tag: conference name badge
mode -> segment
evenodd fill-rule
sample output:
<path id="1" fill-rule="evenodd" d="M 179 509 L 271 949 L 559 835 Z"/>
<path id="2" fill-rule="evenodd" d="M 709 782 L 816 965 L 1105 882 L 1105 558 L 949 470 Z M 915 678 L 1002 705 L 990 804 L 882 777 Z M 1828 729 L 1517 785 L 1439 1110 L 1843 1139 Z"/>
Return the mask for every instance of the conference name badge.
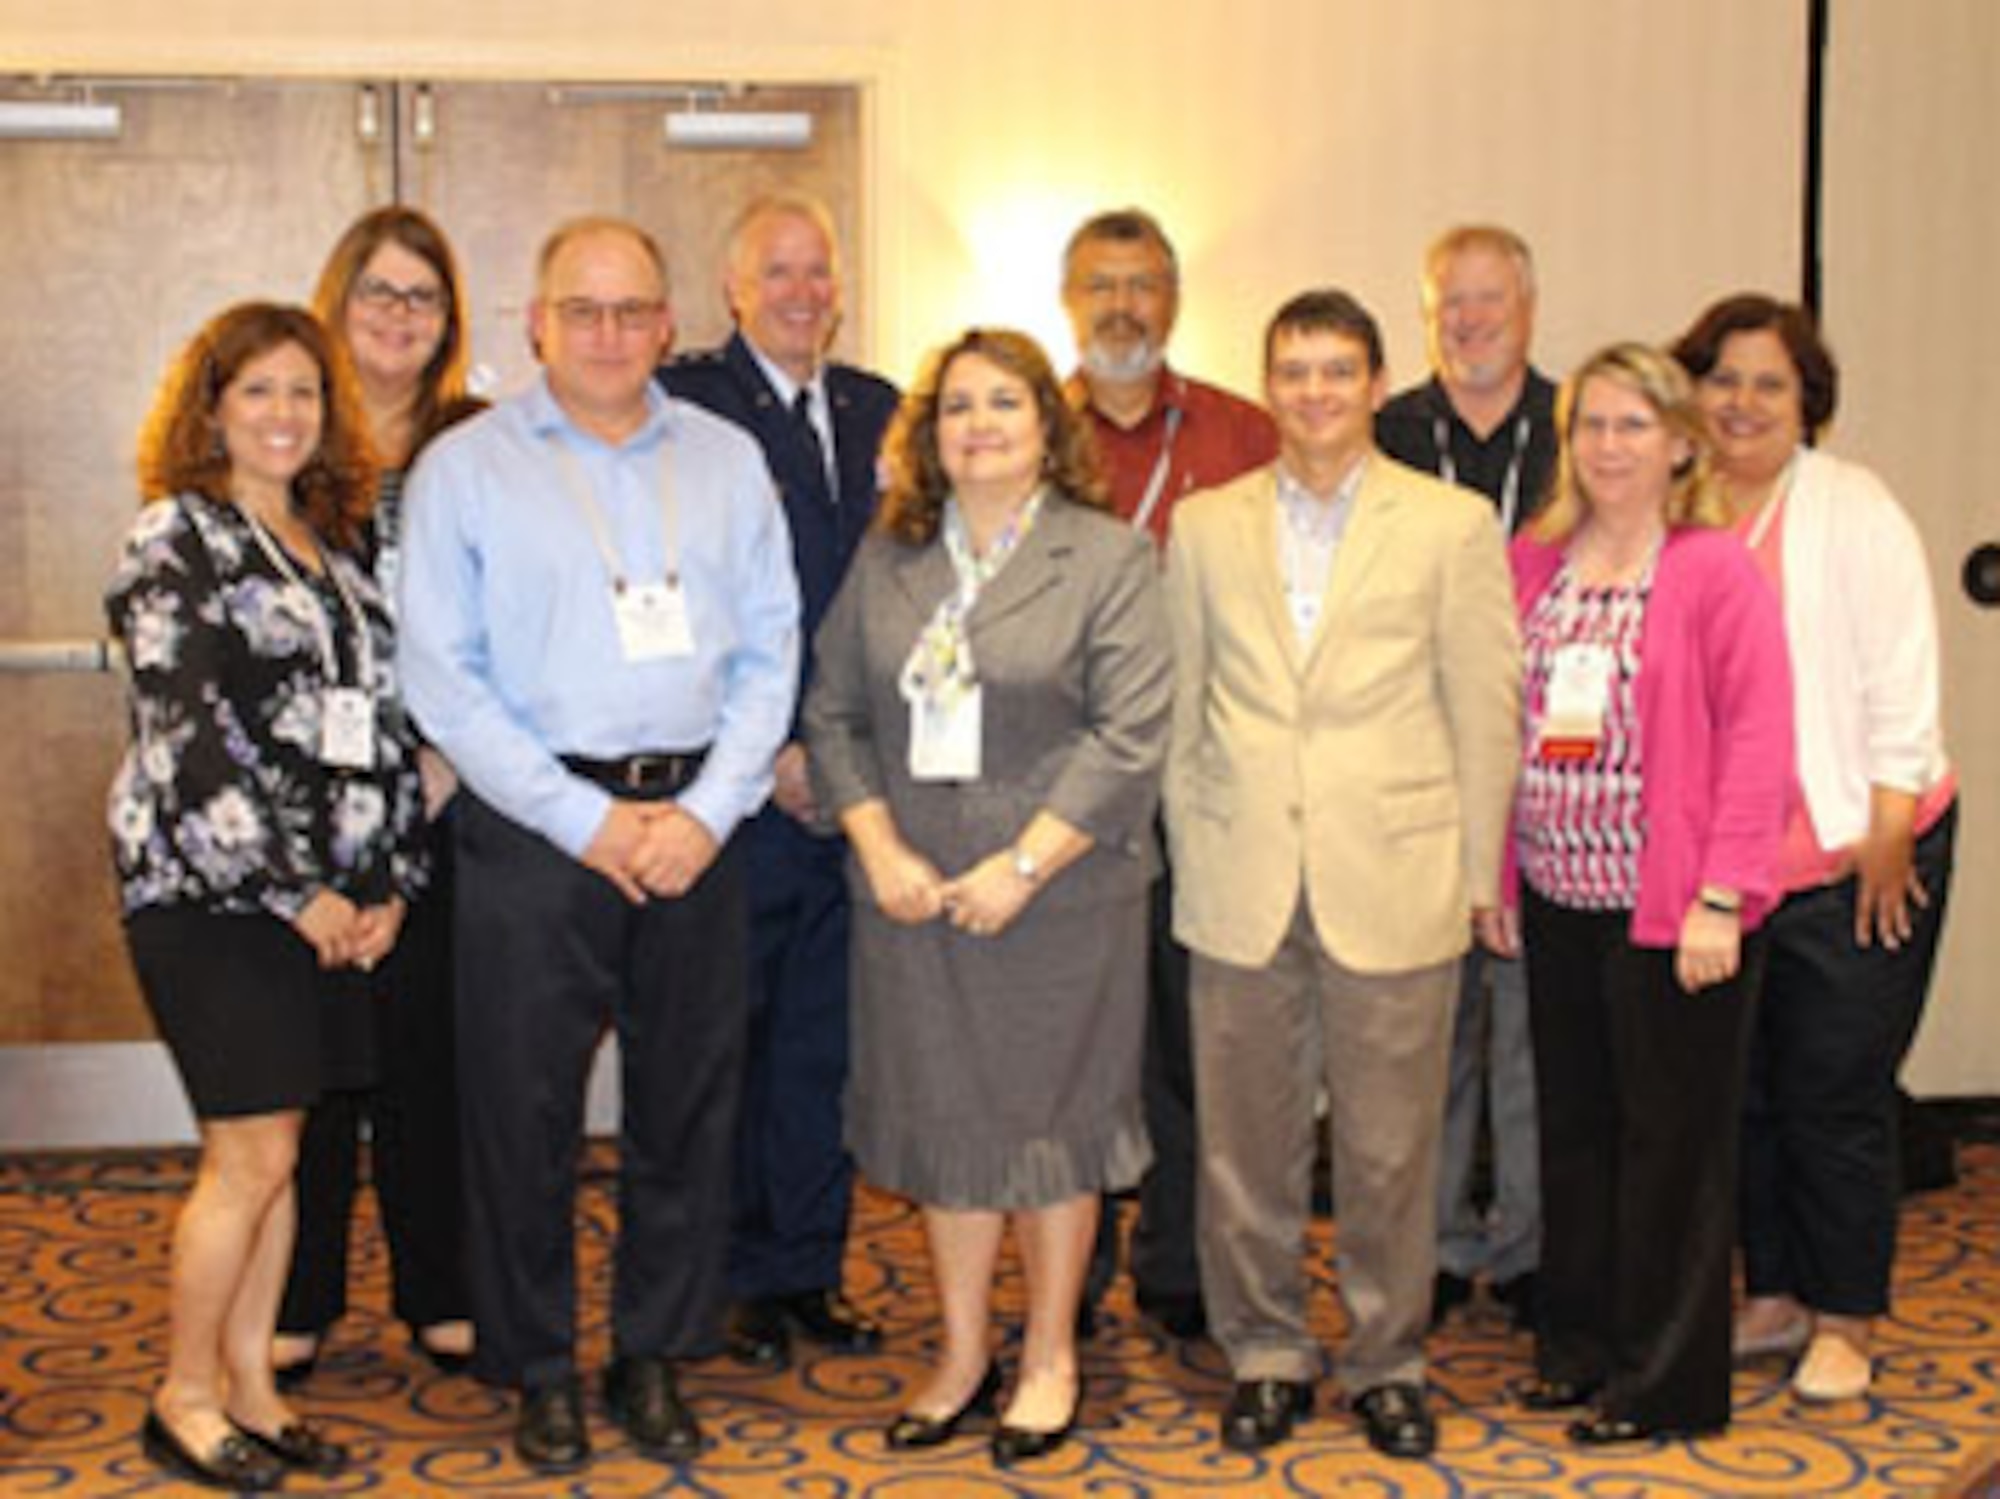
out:
<path id="1" fill-rule="evenodd" d="M 350 687 L 332 687 L 323 691 L 321 705 L 320 761 L 329 767 L 353 770 L 369 770 L 375 767 L 374 715 L 372 699 L 366 690 Z"/>
<path id="2" fill-rule="evenodd" d="M 613 603 L 623 658 L 629 663 L 691 656 L 695 647 L 684 589 L 676 582 L 661 582 L 627 584 L 613 590 Z"/>
<path id="3" fill-rule="evenodd" d="M 1562 645 L 1555 650 L 1547 686 L 1538 755 L 1544 762 L 1579 761 L 1595 758 L 1602 742 L 1615 666 L 1613 650 L 1603 643 L 1578 642 Z"/>
<path id="4" fill-rule="evenodd" d="M 977 686 L 948 694 L 949 703 L 939 703 L 927 695 L 912 701 L 909 768 L 912 778 L 919 781 L 977 780 L 981 774 L 982 720 L 982 690 Z"/>

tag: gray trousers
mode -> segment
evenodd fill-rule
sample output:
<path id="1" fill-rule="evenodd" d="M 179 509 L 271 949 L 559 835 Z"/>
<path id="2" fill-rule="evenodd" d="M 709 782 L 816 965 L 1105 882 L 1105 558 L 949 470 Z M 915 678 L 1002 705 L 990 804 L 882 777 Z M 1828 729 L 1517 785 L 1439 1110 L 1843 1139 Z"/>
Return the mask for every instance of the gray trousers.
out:
<path id="1" fill-rule="evenodd" d="M 1534 1058 L 1530 1029 L 1525 964 L 1519 959 L 1501 959 L 1476 946 L 1463 962 L 1451 1052 L 1440 1173 L 1438 1268 L 1469 1280 L 1482 1272 L 1498 1283 L 1537 1269 L 1540 1260 L 1541 1210 Z M 1493 1197 L 1484 1210 L 1474 1199 L 1474 1174 L 1482 1116 L 1488 1123 L 1492 1145 Z"/>
<path id="2" fill-rule="evenodd" d="M 1247 970 L 1195 954 L 1192 986 L 1198 1110 L 1202 1122 L 1198 1209 L 1199 1246 L 1210 1325 L 1238 1380 L 1318 1378 L 1323 1359 L 1309 1328 L 1305 1250 L 1315 1145 L 1315 1103 L 1323 1086 L 1330 1104 L 1338 1282 L 1350 1329 L 1337 1369 L 1350 1396 L 1390 1381 L 1421 1382 L 1435 1262 L 1438 1153 L 1458 961 L 1382 976 L 1347 970 L 1322 949 L 1303 904 L 1279 951 L 1267 967 Z"/>

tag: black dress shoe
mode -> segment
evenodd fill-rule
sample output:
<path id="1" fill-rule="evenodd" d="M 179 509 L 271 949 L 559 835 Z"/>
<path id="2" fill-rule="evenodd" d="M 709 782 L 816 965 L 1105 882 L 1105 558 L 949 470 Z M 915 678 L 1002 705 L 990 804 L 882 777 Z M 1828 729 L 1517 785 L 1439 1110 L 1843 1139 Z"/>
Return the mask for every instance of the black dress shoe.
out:
<path id="1" fill-rule="evenodd" d="M 740 1364 L 770 1372 L 778 1372 L 788 1368 L 790 1360 L 790 1331 L 783 1306 L 777 1298 L 761 1298 L 737 1303 L 731 1310 L 727 1332 L 727 1349 L 730 1357 Z"/>
<path id="2" fill-rule="evenodd" d="M 1434 1331 L 1443 1325 L 1452 1311 L 1468 1304 L 1472 1299 L 1474 1288 L 1471 1278 L 1440 1270 L 1435 1274 L 1431 1326 Z"/>
<path id="3" fill-rule="evenodd" d="M 326 1437 L 315 1426 L 297 1419 L 273 1434 L 268 1434 L 231 1420 L 239 1433 L 286 1468 L 321 1477 L 335 1477 L 349 1466 L 350 1454 L 345 1446 Z"/>
<path id="4" fill-rule="evenodd" d="M 1208 1325 L 1205 1303 L 1199 1294 L 1152 1296 L 1142 1293 L 1136 1297 L 1140 1312 L 1170 1335 L 1183 1342 L 1193 1341 L 1207 1335 Z"/>
<path id="5" fill-rule="evenodd" d="M 1289 1438 L 1297 1420 L 1311 1413 L 1313 1402 L 1313 1387 L 1310 1382 L 1267 1379 L 1237 1382 L 1219 1425 L 1222 1443 L 1235 1451 L 1252 1452 L 1268 1448 Z"/>
<path id="6" fill-rule="evenodd" d="M 1602 1387 L 1600 1381 L 1588 1381 L 1536 1377 L 1517 1384 L 1513 1391 L 1516 1403 L 1527 1411 L 1548 1412 L 1577 1408 L 1587 1405 Z"/>
<path id="7" fill-rule="evenodd" d="M 868 1353 L 878 1350 L 883 1340 L 880 1325 L 856 1308 L 836 1287 L 793 1294 L 781 1299 L 782 1310 L 802 1336 L 819 1345 L 843 1353 Z"/>
<path id="8" fill-rule="evenodd" d="M 156 1412 L 149 1410 L 142 1427 L 141 1446 L 148 1459 L 174 1476 L 200 1486 L 232 1492 L 267 1492 L 279 1489 L 286 1471 L 281 1463 L 238 1432 L 231 1432 L 210 1452 L 201 1456 L 188 1448 Z"/>
<path id="9" fill-rule="evenodd" d="M 1079 1373 L 1074 1398 L 1065 1419 L 1055 1429 L 1043 1430 L 1002 1423 L 991 1437 L 991 1456 L 995 1465 L 1003 1469 L 1039 1460 L 1052 1454 L 1065 1444 L 1076 1426 L 1083 1399 L 1083 1380 Z"/>
<path id="10" fill-rule="evenodd" d="M 580 1469 L 590 1458 L 590 1444 L 584 1421 L 581 1398 L 575 1382 L 569 1382 L 523 1392 L 514 1437 L 515 1452 L 528 1467 L 544 1473 L 568 1473 Z"/>
<path id="11" fill-rule="evenodd" d="M 1428 1457 L 1436 1450 L 1437 1429 L 1422 1386 L 1413 1383 L 1395 1382 L 1373 1387 L 1355 1398 L 1351 1407 L 1361 1418 L 1369 1444 L 1385 1456 L 1397 1459 L 1416 1459 Z"/>
<path id="12" fill-rule="evenodd" d="M 614 1361 L 604 1376 L 604 1395 L 609 1412 L 643 1455 L 670 1461 L 683 1461 L 696 1455 L 704 1444 L 698 1421 L 680 1396 L 675 1368 L 664 1359 L 648 1357 L 622 1357 Z"/>
<path id="13" fill-rule="evenodd" d="M 938 1446 L 954 1437 L 962 1423 L 973 1417 L 990 1417 L 995 1414 L 1002 1381 L 998 1362 L 990 1363 L 980 1382 L 966 1402 L 956 1410 L 944 1416 L 934 1417 L 912 1412 L 905 1412 L 897 1416 L 885 1430 L 885 1446 L 892 1451 L 920 1450 Z"/>

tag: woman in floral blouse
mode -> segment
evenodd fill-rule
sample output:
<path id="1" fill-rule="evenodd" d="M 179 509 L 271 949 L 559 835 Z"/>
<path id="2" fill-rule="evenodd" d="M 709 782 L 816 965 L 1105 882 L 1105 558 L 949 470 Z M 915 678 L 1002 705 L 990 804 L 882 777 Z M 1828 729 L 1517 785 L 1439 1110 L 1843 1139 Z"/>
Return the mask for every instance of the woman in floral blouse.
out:
<path id="1" fill-rule="evenodd" d="M 352 554 L 374 499 L 369 455 L 319 325 L 302 309 L 247 303 L 220 314 L 195 337 L 167 377 L 140 446 L 143 504 L 105 600 L 131 667 L 131 745 L 110 791 L 109 812 L 129 945 L 148 1006 L 174 1058 L 201 1128 L 202 1162 L 174 1236 L 169 1367 L 144 1422 L 144 1450 L 185 1479 L 238 1491 L 275 1489 L 289 1468 L 328 1476 L 346 1465 L 346 1452 L 293 1414 L 275 1387 L 269 1352 L 294 1229 L 293 1170 L 302 1118 L 320 1090 L 320 1009 L 391 949 L 422 871 L 411 841 L 422 811 L 411 740 L 393 704 L 390 622 L 370 578 Z"/>

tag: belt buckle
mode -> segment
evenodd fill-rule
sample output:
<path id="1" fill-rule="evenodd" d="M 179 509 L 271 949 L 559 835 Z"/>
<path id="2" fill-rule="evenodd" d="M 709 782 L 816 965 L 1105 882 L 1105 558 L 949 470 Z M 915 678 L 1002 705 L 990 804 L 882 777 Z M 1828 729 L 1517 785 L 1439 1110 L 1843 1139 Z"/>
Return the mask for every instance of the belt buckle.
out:
<path id="1" fill-rule="evenodd" d="M 655 754 L 641 754 L 629 757 L 625 763 L 622 780 L 626 789 L 636 791 L 643 790 L 655 782 L 664 784 L 672 779 L 672 756 Z"/>

